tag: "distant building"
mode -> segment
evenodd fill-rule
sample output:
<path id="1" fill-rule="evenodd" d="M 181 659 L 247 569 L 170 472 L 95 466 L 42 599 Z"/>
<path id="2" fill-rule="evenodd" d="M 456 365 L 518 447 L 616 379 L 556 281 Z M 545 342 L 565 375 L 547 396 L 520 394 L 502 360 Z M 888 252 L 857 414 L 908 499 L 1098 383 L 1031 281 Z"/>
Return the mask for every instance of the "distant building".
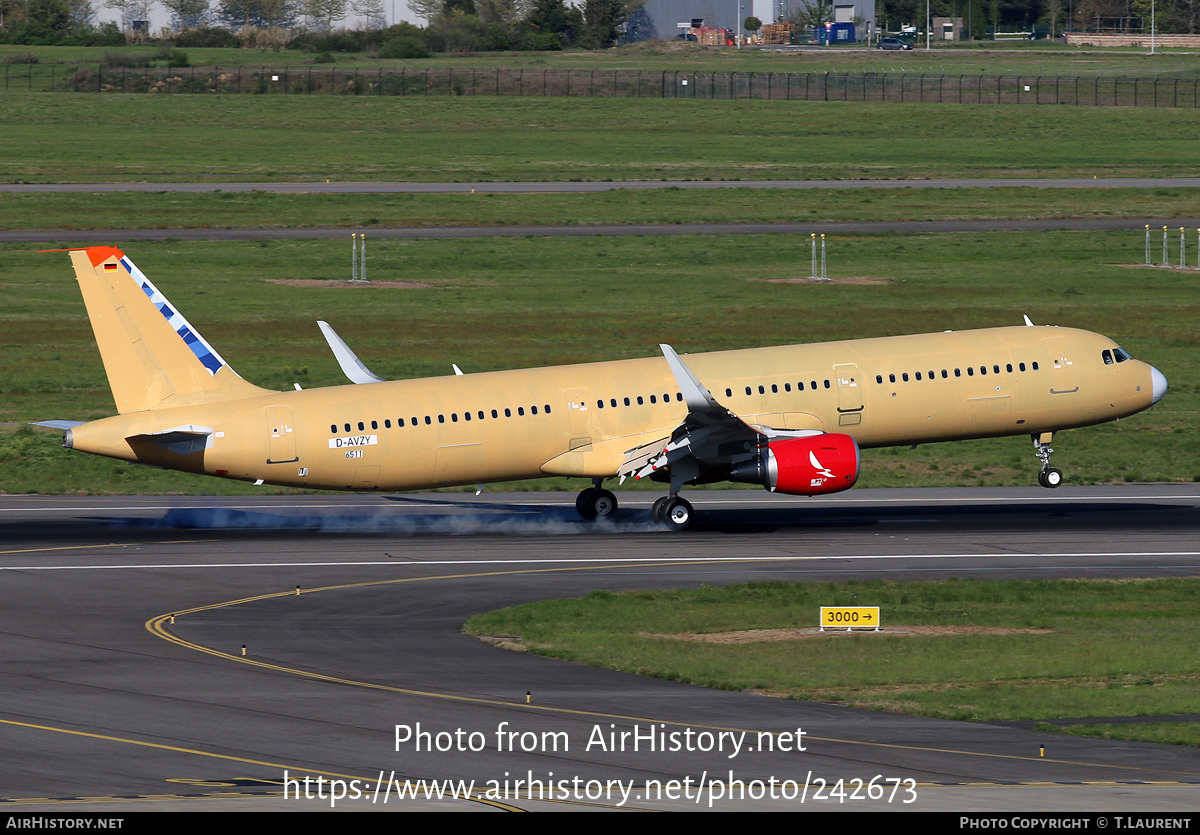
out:
<path id="1" fill-rule="evenodd" d="M 791 7 L 802 0 L 742 0 L 739 13 L 738 0 L 647 0 L 646 4 L 631 18 L 628 27 L 630 40 L 670 40 L 688 31 L 695 19 L 703 19 L 703 27 L 728 30 L 735 35 L 743 32 L 741 24 L 748 16 L 755 16 L 765 24 L 787 19 Z M 861 39 L 874 32 L 875 0 L 834 0 L 834 23 L 858 23 L 857 34 Z"/>
<path id="2" fill-rule="evenodd" d="M 931 21 L 931 39 L 942 41 L 951 41 L 964 40 L 966 36 L 964 22 L 961 17 L 933 17 Z"/>

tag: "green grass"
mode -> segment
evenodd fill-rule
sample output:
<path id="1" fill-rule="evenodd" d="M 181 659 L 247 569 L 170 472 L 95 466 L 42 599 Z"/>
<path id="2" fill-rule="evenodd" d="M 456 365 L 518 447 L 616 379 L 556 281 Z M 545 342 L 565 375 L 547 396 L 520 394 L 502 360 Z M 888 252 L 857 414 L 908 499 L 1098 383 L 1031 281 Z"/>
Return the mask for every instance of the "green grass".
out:
<path id="1" fill-rule="evenodd" d="M 1194 274 L 1131 268 L 1143 258 L 1141 234 L 1072 232 L 830 237 L 828 244 L 830 275 L 874 278 L 889 283 L 771 283 L 809 274 L 808 236 L 515 238 L 455 241 L 371 241 L 368 265 L 372 279 L 422 282 L 428 288 L 350 287 L 347 241 L 172 242 L 126 245 L 126 251 L 243 377 L 277 390 L 344 383 L 314 323 L 330 320 L 375 372 L 392 379 L 446 374 L 452 361 L 469 372 L 654 355 L 659 341 L 690 352 L 1020 323 L 1022 312 L 1039 322 L 1076 326 L 1105 333 L 1162 370 L 1171 382 L 1171 394 L 1153 410 L 1120 422 L 1066 433 L 1057 438 L 1055 463 L 1075 482 L 1200 480 L 1200 436 L 1194 431 L 1200 351 Z M 113 404 L 67 257 L 28 249 L 0 252 L 0 369 L 0 422 L 95 418 L 113 413 Z M 1012 438 L 865 452 L 862 486 L 1029 484 L 1036 465 L 1026 438 Z M 212 480 L 134 468 L 146 481 L 109 483 L 86 456 L 57 450 L 57 435 L 39 433 L 30 441 L 62 463 L 53 482 L 38 482 L 43 466 L 25 466 L 21 449 L 0 454 L 0 491 L 63 490 L 154 492 L 164 488 L 202 492 L 216 489 Z M 329 281 L 316 287 L 271 282 L 293 279 Z"/>
<path id="2" fill-rule="evenodd" d="M 349 227 L 365 228 L 402 227 L 661 223 L 729 223 L 813 221 L 875 221 L 1141 217 L 1200 217 L 1200 190 L 1176 188 L 1134 189 L 859 189 L 804 191 L 768 189 L 688 190 L 672 187 L 650 190 L 619 190 L 588 194 L 278 194 L 263 192 L 207 194 L 171 193 L 0 194 L 0 229 L 254 228 Z M 1195 249 L 1195 221 L 1190 221 L 1188 248 Z"/>
<path id="3" fill-rule="evenodd" d="M 4 98 L 5 152 L 0 158 L 0 182 L 382 180 L 760 179 L 764 178 L 1166 176 L 1193 175 L 1196 112 L 1182 109 L 1070 108 L 913 104 L 565 99 L 407 98 L 374 99 L 369 97 L 92 95 L 61 93 Z"/>
<path id="4" fill-rule="evenodd" d="M 542 655 L 723 689 L 761 690 L 794 698 L 837 702 L 859 707 L 974 721 L 1165 715 L 1195 713 L 1200 661 L 1192 650 L 1200 632 L 1194 609 L 1200 578 L 1138 581 L 982 581 L 805 583 L 752 583 L 727 587 L 669 591 L 593 592 L 584 598 L 533 603 L 476 616 L 464 626 L 469 635 L 516 637 L 524 648 Z M 943 626 L 944 634 L 828 634 L 817 637 L 732 644 L 684 640 L 682 634 L 816 627 L 820 605 L 879 605 L 884 630 L 906 626 Z M 1162 725 L 1158 741 L 1197 745 L 1195 724 Z M 1126 726 L 1117 725 L 1105 732 L 1125 739 Z"/>
<path id="5" fill-rule="evenodd" d="M 1200 723 L 1148 723 L 1124 724 L 1101 723 L 1097 724 L 1082 724 L 1058 727 L 1050 723 L 1045 725 L 1039 724 L 1037 730 L 1052 730 L 1073 735 L 1114 739 L 1121 739 L 1155 743 L 1167 743 L 1200 746 Z"/>
<path id="6" fill-rule="evenodd" d="M 417 60 L 382 60 L 365 53 L 334 55 L 337 67 L 410 67 L 565 69 L 608 69 L 770 72 L 859 71 L 965 74 L 1011 74 L 1167 77 L 1195 78 L 1200 72 L 1200 56 L 1190 50 L 1160 50 L 1152 56 L 1147 49 L 1101 49 L 1070 47 L 1046 42 L 1032 43 L 980 43 L 968 45 L 937 45 L 930 53 L 921 48 L 907 53 L 834 49 L 790 51 L 719 49 L 679 43 L 649 43 L 596 52 L 488 53 L 440 56 Z M 183 48 L 192 66 L 308 66 L 315 54 L 290 50 L 212 49 Z M 11 53 L 33 52 L 42 63 L 91 64 L 102 62 L 107 51 L 154 59 L 160 50 L 154 45 L 119 47 L 62 47 L 0 45 L 0 59 Z M 24 66 L 12 72 L 23 76 Z"/>

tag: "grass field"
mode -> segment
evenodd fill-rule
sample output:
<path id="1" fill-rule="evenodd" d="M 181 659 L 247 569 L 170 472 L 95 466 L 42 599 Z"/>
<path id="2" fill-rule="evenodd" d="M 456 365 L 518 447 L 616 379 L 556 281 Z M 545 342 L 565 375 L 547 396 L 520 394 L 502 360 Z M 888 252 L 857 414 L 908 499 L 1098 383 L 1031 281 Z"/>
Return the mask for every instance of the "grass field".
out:
<path id="1" fill-rule="evenodd" d="M 934 220 L 1181 217 L 1200 218 L 1200 190 L 1180 188 L 1128 189 L 858 189 L 806 191 L 764 189 L 703 191 L 672 187 L 650 190 L 619 190 L 590 194 L 275 194 L 264 192 L 207 194 L 167 193 L 0 194 L 0 229 L 152 229 L 342 227 L 364 229 L 395 227 L 478 226 L 648 223 Z M 1195 222 L 1189 221 L 1188 249 L 1195 250 Z"/>
<path id="2" fill-rule="evenodd" d="M 674 591 L 593 592 L 581 599 L 538 602 L 473 617 L 464 628 L 471 635 L 505 637 L 520 648 L 547 656 L 717 688 L 747 690 L 866 708 L 973 721 L 1030 719 L 1043 721 L 1042 730 L 1057 730 L 1054 719 L 1195 714 L 1200 663 L 1192 649 L 1200 635 L 1194 607 L 1200 579 L 1136 581 L 968 581 L 889 583 L 758 583 Z M 742 631 L 814 629 L 821 605 L 880 606 L 885 634 L 772 635 L 740 643 L 725 635 Z M 1150 727 L 1100 723 L 1069 727 L 1071 733 L 1200 745 L 1197 723 L 1156 723 Z M 919 635 L 913 627 L 932 627 Z"/>
<path id="3" fill-rule="evenodd" d="M 659 340 L 693 351 L 1016 323 L 1021 316 L 1105 332 L 1165 371 L 1172 394 L 1151 413 L 1117 424 L 1070 433 L 1057 442 L 1056 462 L 1076 482 L 1200 479 L 1195 436 L 1196 294 L 1188 274 L 1129 268 L 1143 260 L 1141 234 L 1107 234 L 859 236 L 830 239 L 831 275 L 873 281 L 820 287 L 778 281 L 808 275 L 808 236 L 371 242 L 371 278 L 422 282 L 422 289 L 313 287 L 271 282 L 346 277 L 346 241 L 136 244 L 126 249 L 247 379 L 278 389 L 343 382 L 312 322 L 333 321 L 376 371 L 392 379 L 445 373 L 451 361 L 475 371 L 653 354 Z M 7 181 L 505 179 L 1193 175 L 1196 114 L 1192 111 L 760 102 L 232 97 L 53 94 L 0 98 L 6 123 L 0 178 Z M 0 195 L 0 227 L 159 227 L 565 223 L 1197 215 L 1196 192 L 1179 189 L 1004 191 L 689 192 L 674 190 L 576 195 Z M 5 304 L 0 309 L 0 422 L 96 418 L 113 407 L 66 257 L 33 254 L 41 245 L 0 252 Z M 53 433 L 0 434 L 0 489 L 11 491 L 261 491 L 63 453 Z M 867 452 L 864 485 L 1030 484 L 1035 465 L 1026 440 L 1002 440 Z M 520 60 L 573 61 L 573 56 L 520 56 Z"/>
<path id="4" fill-rule="evenodd" d="M 5 128 L 0 182 L 381 180 L 764 179 L 934 177 L 1194 176 L 1197 112 L 1183 109 L 987 106 L 819 102 L 655 100 L 317 97 L 96 95 L 60 93 L 2 98 Z"/>
<path id="5" fill-rule="evenodd" d="M 788 51 L 710 48 L 680 43 L 649 43 L 596 52 L 492 53 L 441 56 L 416 60 L 384 60 L 365 54 L 334 54 L 335 66 L 365 68 L 417 67 L 563 69 L 627 69 L 651 71 L 671 70 L 765 72 L 859 71 L 1011 75 L 1114 76 L 1176 78 L 1194 78 L 1200 75 L 1200 56 L 1191 50 L 1159 50 L 1151 56 L 1148 49 L 1098 49 L 1071 47 L 1048 42 L 999 44 L 979 42 L 975 44 L 937 45 L 928 53 L 923 48 L 904 53 L 862 49 L 809 49 Z M 315 54 L 290 50 L 214 49 L 183 48 L 192 66 L 305 66 L 311 64 Z M 154 61 L 161 54 L 157 45 L 85 48 L 0 45 L 0 62 L 9 54 L 33 52 L 42 63 L 94 64 L 103 62 L 108 52 Z M 13 66 L 12 74 L 23 77 L 27 66 Z"/>

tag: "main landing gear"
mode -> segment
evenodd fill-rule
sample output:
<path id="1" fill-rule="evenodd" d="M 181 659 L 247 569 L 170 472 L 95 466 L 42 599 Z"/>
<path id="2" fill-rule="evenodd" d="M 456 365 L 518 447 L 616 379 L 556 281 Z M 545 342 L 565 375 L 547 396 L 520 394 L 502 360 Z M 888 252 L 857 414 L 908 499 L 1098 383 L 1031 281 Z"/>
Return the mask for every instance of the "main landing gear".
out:
<path id="1" fill-rule="evenodd" d="M 661 524 L 674 531 L 684 531 L 691 527 L 695 518 L 695 513 L 691 504 L 683 498 L 674 493 L 656 499 L 651 508 L 651 518 L 654 523 Z M 576 500 L 576 509 L 581 518 L 589 521 L 614 518 L 619 505 L 616 496 L 610 491 L 601 487 L 601 482 L 598 478 L 592 487 L 585 489 L 578 494 Z"/>
<path id="2" fill-rule="evenodd" d="M 1061 470 L 1050 466 L 1050 456 L 1054 451 L 1049 445 L 1052 439 L 1053 433 L 1048 433 L 1032 436 L 1036 455 L 1042 464 L 1042 468 L 1038 476 L 1039 485 L 1048 488 L 1057 488 L 1063 483 L 1063 474 Z"/>
<path id="3" fill-rule="evenodd" d="M 651 518 L 655 523 L 662 524 L 675 531 L 682 531 L 690 528 L 694 519 L 694 510 L 688 501 L 676 495 L 670 495 L 658 498 L 651 507 Z"/>
<path id="4" fill-rule="evenodd" d="M 577 512 L 585 520 L 591 520 L 612 518 L 616 514 L 618 507 L 617 499 L 611 491 L 601 488 L 602 481 L 597 479 L 593 487 L 585 489 L 577 496 L 576 503 Z"/>

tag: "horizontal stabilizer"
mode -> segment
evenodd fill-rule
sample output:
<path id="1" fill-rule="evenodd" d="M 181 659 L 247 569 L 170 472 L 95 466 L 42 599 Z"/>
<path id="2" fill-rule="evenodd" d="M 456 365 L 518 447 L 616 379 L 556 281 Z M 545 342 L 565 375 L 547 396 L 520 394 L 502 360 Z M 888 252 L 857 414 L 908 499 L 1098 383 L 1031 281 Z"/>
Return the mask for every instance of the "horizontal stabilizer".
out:
<path id="1" fill-rule="evenodd" d="M 54 420 L 48 420 L 46 421 L 40 421 L 32 423 L 31 425 L 42 426 L 57 429 L 68 430 L 78 426 L 83 425 L 86 421 Z"/>

